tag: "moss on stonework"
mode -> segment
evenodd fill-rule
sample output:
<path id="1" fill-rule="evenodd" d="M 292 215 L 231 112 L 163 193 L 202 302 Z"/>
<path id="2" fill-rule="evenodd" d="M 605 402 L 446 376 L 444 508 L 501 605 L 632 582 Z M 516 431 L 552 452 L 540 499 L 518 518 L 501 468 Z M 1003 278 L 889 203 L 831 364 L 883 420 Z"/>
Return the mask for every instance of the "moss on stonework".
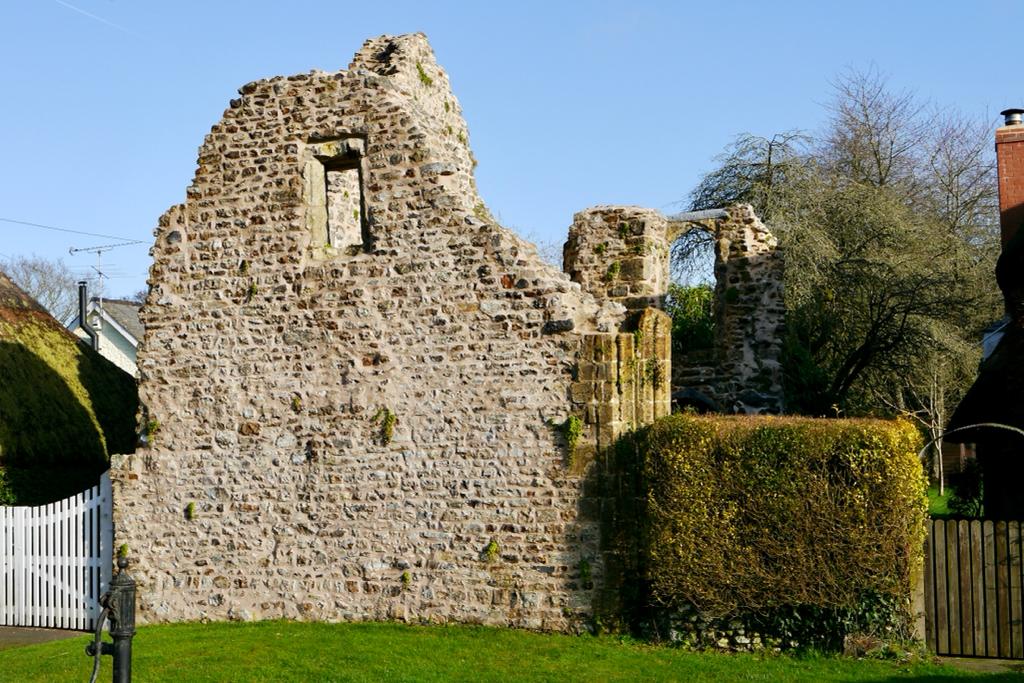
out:
<path id="1" fill-rule="evenodd" d="M 420 82 L 425 86 L 429 87 L 433 84 L 433 80 L 425 71 L 421 63 L 417 62 L 416 67 Z"/>
<path id="2" fill-rule="evenodd" d="M 583 422 L 577 415 L 569 415 L 560 428 L 562 434 L 566 441 L 567 459 L 570 466 L 574 463 L 577 447 L 583 431 Z"/>
<path id="3" fill-rule="evenodd" d="M 654 388 L 658 389 L 662 387 L 665 380 L 665 373 L 663 372 L 661 363 L 659 363 L 657 359 L 651 358 L 644 361 L 643 371 L 641 375 L 641 384 L 647 383 Z"/>
<path id="4" fill-rule="evenodd" d="M 485 547 L 482 553 L 482 559 L 488 563 L 496 563 L 500 556 L 500 546 L 496 540 L 492 538 Z"/>
<path id="5" fill-rule="evenodd" d="M 383 407 L 378 410 L 373 419 L 374 422 L 379 422 L 380 427 L 379 438 L 381 445 L 386 446 L 390 444 L 393 439 L 393 434 L 394 426 L 397 421 L 397 416 L 387 407 Z"/>
<path id="6" fill-rule="evenodd" d="M 160 427 L 160 421 L 154 418 L 147 421 L 145 429 L 148 445 L 152 446 L 159 431 Z"/>
<path id="7" fill-rule="evenodd" d="M 617 280 L 621 272 L 621 266 L 620 262 L 616 261 L 609 265 L 604 276 L 604 281 L 610 283 Z"/>
<path id="8" fill-rule="evenodd" d="M 490 223 L 498 223 L 485 204 L 481 201 L 474 206 L 474 215 L 481 220 Z"/>
<path id="9" fill-rule="evenodd" d="M 591 565 L 588 559 L 582 558 L 579 563 L 578 570 L 581 587 L 586 590 L 593 588 L 592 572 Z"/>

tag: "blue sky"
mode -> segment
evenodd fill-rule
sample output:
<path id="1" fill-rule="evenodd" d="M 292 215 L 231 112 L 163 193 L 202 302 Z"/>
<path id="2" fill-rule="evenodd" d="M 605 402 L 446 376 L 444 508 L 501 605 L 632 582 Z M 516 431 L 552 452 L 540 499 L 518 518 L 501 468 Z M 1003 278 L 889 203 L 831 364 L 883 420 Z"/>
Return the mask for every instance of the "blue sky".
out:
<path id="1" fill-rule="evenodd" d="M 127 294 L 144 286 L 153 226 L 166 207 L 182 201 L 194 170 L 198 145 L 243 83 L 272 75 L 344 68 L 366 38 L 384 33 L 426 32 L 463 108 L 469 125 L 481 194 L 503 223 L 537 239 L 562 242 L 574 212 L 599 203 L 639 204 L 672 212 L 735 134 L 746 132 L 765 135 L 792 128 L 817 129 L 824 123 L 831 80 L 845 69 L 877 66 L 895 88 L 908 88 L 932 103 L 996 120 L 999 109 L 1024 105 L 1019 49 L 1024 4 L 1017 2 L 614 2 L 320 2 L 64 0 L 5 0 L 0 12 L 0 217 L 141 240 L 146 243 L 105 253 L 109 295 Z M 63 258 L 78 272 L 88 272 L 93 255 L 68 256 L 68 248 L 104 245 L 112 240 L 0 222 L 0 255 L 36 254 Z"/>

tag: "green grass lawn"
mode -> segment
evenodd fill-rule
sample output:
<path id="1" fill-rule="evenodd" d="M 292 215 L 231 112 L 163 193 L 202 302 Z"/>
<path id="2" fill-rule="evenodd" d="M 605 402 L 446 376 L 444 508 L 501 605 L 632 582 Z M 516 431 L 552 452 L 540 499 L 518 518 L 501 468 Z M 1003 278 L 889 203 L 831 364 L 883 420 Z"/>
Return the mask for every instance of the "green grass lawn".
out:
<path id="1" fill-rule="evenodd" d="M 948 503 L 951 492 L 951 488 L 947 485 L 944 492 L 945 496 L 939 496 L 938 486 L 929 486 L 928 491 L 929 509 L 929 513 L 932 517 L 939 518 L 944 518 L 950 516 L 950 512 L 948 508 Z"/>
<path id="2" fill-rule="evenodd" d="M 549 635 L 483 627 L 426 627 L 376 623 L 331 625 L 284 622 L 261 622 L 242 624 L 190 624 L 142 627 L 135 639 L 134 680 L 140 683 L 151 681 L 501 681 L 587 681 L 877 681 L 916 680 L 932 682 L 978 677 L 947 667 L 923 663 L 903 666 L 894 662 L 817 656 L 807 657 L 701 654 L 671 648 L 646 645 L 610 637 Z M 88 637 L 83 637 L 0 651 L 0 681 L 87 681 L 92 661 L 83 654 Z M 100 680 L 110 680 L 110 657 L 104 657 Z M 987 681 L 1021 680 L 1013 675 L 979 676 Z"/>

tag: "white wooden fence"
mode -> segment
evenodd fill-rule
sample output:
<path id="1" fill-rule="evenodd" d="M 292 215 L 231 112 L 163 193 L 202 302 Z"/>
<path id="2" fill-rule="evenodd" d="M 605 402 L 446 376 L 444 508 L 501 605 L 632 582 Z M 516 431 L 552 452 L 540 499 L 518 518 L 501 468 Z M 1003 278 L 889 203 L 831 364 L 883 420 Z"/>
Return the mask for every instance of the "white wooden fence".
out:
<path id="1" fill-rule="evenodd" d="M 103 473 L 99 484 L 67 499 L 46 505 L 33 507 L 0 507 L 0 625 L 92 630 L 100 613 L 99 597 L 106 591 L 111 577 L 113 553 L 112 497 L 109 473 Z"/>

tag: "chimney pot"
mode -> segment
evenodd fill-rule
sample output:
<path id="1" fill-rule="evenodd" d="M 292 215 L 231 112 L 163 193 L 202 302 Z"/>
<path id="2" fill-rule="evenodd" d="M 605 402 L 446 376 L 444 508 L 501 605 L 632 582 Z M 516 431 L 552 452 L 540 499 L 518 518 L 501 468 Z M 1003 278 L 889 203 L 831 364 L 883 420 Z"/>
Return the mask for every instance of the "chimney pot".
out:
<path id="1" fill-rule="evenodd" d="M 1015 108 L 1011 108 L 1000 112 L 1000 115 L 1004 116 L 1004 126 L 1022 125 L 1022 115 L 1024 115 L 1024 109 Z"/>

